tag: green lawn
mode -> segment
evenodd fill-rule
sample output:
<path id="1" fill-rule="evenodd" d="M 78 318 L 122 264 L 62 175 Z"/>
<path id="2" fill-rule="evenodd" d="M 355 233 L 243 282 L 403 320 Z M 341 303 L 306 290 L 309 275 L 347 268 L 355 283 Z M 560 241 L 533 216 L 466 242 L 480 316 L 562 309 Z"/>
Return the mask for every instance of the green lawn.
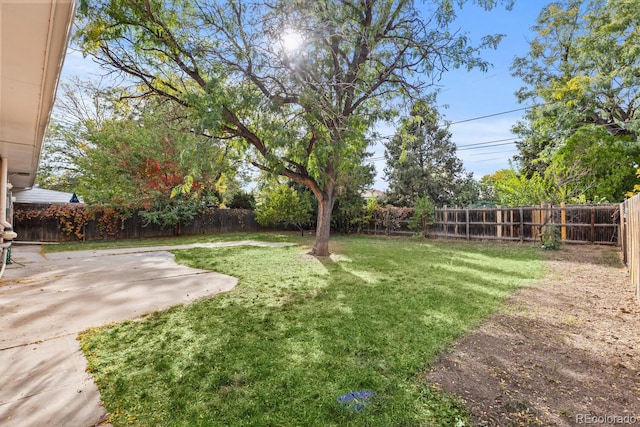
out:
<path id="1" fill-rule="evenodd" d="M 256 240 L 274 242 L 305 242 L 304 238 L 301 238 L 299 232 L 294 233 L 286 232 L 279 233 L 273 232 L 267 232 L 265 233 L 224 233 L 212 235 L 203 235 L 172 237 L 165 237 L 141 239 L 107 240 L 101 240 L 82 242 L 65 242 L 57 244 L 49 244 L 43 246 L 43 252 L 47 253 L 73 251 L 106 249 L 178 245 L 184 244 L 252 240 Z"/>
<path id="2" fill-rule="evenodd" d="M 499 308 L 506 295 L 543 273 L 539 251 L 530 246 L 500 244 L 432 242 L 419 239 L 333 238 L 332 259 L 318 260 L 305 254 L 305 245 L 281 248 L 237 247 L 175 251 L 179 262 L 236 276 L 241 280 L 232 292 L 149 316 L 143 321 L 122 323 L 82 333 L 82 346 L 114 425 L 181 426 L 466 426 L 466 414 L 459 404 L 422 380 L 419 374 L 460 335 Z M 359 414 L 342 407 L 335 399 L 343 393 L 365 389 L 376 392 L 376 402 Z"/>

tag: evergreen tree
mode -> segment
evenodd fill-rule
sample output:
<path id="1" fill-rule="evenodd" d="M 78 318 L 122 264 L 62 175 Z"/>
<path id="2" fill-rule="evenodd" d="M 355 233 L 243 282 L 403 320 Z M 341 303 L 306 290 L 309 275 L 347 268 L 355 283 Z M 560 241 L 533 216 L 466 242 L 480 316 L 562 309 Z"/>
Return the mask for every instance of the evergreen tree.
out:
<path id="1" fill-rule="evenodd" d="M 440 114 L 428 103 L 419 102 L 414 105 L 411 115 L 402 121 L 400 128 L 394 137 L 385 144 L 385 156 L 387 163 L 385 170 L 386 178 L 389 184 L 388 197 L 390 203 L 401 206 L 413 206 L 417 199 L 426 195 L 438 206 L 447 205 L 465 205 L 477 200 L 477 186 L 473 185 L 472 175 L 465 172 L 461 161 L 456 154 L 456 146 L 452 141 L 448 126 L 440 124 Z"/>

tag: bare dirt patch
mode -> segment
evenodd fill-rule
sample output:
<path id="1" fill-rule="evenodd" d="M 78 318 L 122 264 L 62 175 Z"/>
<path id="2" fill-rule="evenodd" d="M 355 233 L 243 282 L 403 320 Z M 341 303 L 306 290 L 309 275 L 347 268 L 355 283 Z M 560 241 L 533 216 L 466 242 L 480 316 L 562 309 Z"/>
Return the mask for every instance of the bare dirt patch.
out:
<path id="1" fill-rule="evenodd" d="M 636 299 L 626 270 L 622 265 L 618 248 L 595 246 L 571 246 L 547 254 L 545 278 L 511 297 L 505 310 L 459 340 L 425 375 L 428 380 L 463 400 L 470 412 L 474 426 L 536 426 L 625 425 L 636 418 L 636 424 L 640 426 L 640 304 Z"/>

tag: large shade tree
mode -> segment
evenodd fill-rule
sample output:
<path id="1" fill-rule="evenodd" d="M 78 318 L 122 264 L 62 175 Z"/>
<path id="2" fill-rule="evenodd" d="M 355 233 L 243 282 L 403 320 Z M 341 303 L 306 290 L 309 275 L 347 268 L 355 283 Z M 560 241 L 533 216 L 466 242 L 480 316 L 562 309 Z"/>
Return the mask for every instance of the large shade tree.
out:
<path id="1" fill-rule="evenodd" d="M 555 197 L 549 197 L 549 201 L 557 203 L 562 201 L 581 202 L 621 202 L 638 181 L 636 173 L 640 159 L 640 144 L 630 135 L 613 135 L 601 126 L 591 125 L 580 128 L 575 134 L 568 138 L 564 145 L 558 149 L 545 173 L 545 178 L 549 183 Z"/>
<path id="2" fill-rule="evenodd" d="M 244 151 L 252 164 L 263 171 L 284 176 L 308 187 L 319 201 L 316 239 L 312 254 L 328 256 L 331 214 L 339 187 L 348 181 L 349 171 L 360 162 L 368 144 L 367 133 L 378 120 L 388 118 L 398 97 L 419 96 L 448 68 L 461 66 L 486 68 L 487 64 L 479 56 L 480 49 L 495 46 L 500 38 L 489 36 L 474 47 L 463 32 L 449 30 L 456 15 L 451 0 L 412 1 L 408 0 L 210 0 L 82 0 L 79 6 L 79 26 L 76 37 L 81 47 L 109 70 L 119 70 L 135 81 L 138 87 L 130 96 L 162 96 L 186 107 L 201 118 L 202 130 L 233 142 Z M 508 0 L 474 0 L 486 10 Z"/>
<path id="3" fill-rule="evenodd" d="M 118 118 L 119 114 L 116 89 L 103 87 L 99 81 L 85 81 L 76 77 L 61 81 L 51 119 L 46 134 L 38 170 L 37 182 L 41 187 L 61 191 L 77 191 L 78 179 L 85 173 L 80 168 L 78 163 L 83 159 L 91 145 L 87 139 L 90 134 L 100 129 L 105 121 Z"/>
<path id="4" fill-rule="evenodd" d="M 514 76 L 521 77 L 525 85 L 517 94 L 520 102 L 531 102 L 535 105 L 525 114 L 525 119 L 513 129 L 522 138 L 518 143 L 520 152 L 517 158 L 523 171 L 530 176 L 536 171 L 543 174 L 557 150 L 583 126 L 594 125 L 602 128 L 611 135 L 637 141 L 640 134 L 640 34 L 637 27 L 640 20 L 640 0 L 563 0 L 549 3 L 542 10 L 533 29 L 537 34 L 530 42 L 529 54 L 515 59 L 512 69 Z"/>

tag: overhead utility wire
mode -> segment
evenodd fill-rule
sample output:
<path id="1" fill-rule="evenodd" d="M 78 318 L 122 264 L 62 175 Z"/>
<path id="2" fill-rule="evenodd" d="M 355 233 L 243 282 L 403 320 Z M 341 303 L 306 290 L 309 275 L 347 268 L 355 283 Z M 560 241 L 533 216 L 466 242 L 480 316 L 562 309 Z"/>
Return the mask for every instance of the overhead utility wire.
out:
<path id="1" fill-rule="evenodd" d="M 510 110 L 491 114 L 487 115 L 479 116 L 454 122 L 449 122 L 448 125 L 452 125 L 493 117 L 510 113 L 529 109 L 546 105 L 546 104 L 538 104 L 533 106 Z M 519 138 L 508 138 L 506 139 L 497 140 L 493 141 L 487 141 L 479 143 L 471 144 L 460 146 L 457 148 L 470 146 L 475 145 L 480 145 L 495 142 L 499 142 L 518 139 Z M 387 140 L 393 139 L 394 135 L 389 135 L 387 136 L 377 136 L 369 139 L 376 141 Z"/>
<path id="2" fill-rule="evenodd" d="M 514 143 L 512 142 L 503 142 L 505 143 L 489 144 L 479 146 L 462 148 L 458 148 L 457 152 L 458 151 L 465 151 L 470 150 L 483 149 L 487 147 L 492 147 L 508 145 L 512 145 Z"/>
<path id="3" fill-rule="evenodd" d="M 540 104 L 533 106 L 520 108 L 492 114 L 466 119 L 454 122 L 450 122 L 449 125 L 453 125 L 468 122 L 497 116 L 507 114 L 514 112 L 522 111 L 530 109 L 536 107 L 545 105 L 547 104 Z"/>
<path id="4" fill-rule="evenodd" d="M 505 142 L 515 140 L 520 138 L 506 138 L 504 139 L 500 139 L 487 141 L 459 146 L 456 147 L 458 151 L 481 149 L 487 147 L 491 147 L 507 145 L 514 144 L 511 142 Z M 369 161 L 377 161 L 384 160 L 384 156 L 376 156 L 366 159 Z"/>
<path id="5" fill-rule="evenodd" d="M 508 150 L 493 151 L 489 152 L 475 153 L 469 153 L 469 156 L 472 156 L 473 158 L 494 154 L 500 154 L 515 153 L 514 149 L 506 149 Z"/>
<path id="6" fill-rule="evenodd" d="M 488 141 L 463 145 L 457 145 L 457 148 L 460 149 L 468 147 L 481 146 L 487 146 L 487 144 L 491 144 L 500 142 L 511 141 L 518 139 L 520 138 L 516 137 L 513 137 L 511 138 L 507 138 Z"/>
<path id="7" fill-rule="evenodd" d="M 449 125 L 453 125 L 483 119 L 511 113 L 515 112 L 522 111 L 538 107 L 543 107 L 554 103 L 550 102 L 546 102 L 544 103 L 531 105 L 531 106 L 500 112 L 482 116 L 480 116 L 448 123 Z M 631 84 L 628 86 L 622 86 L 618 89 L 630 89 L 636 86 L 635 84 Z M 638 119 L 632 119 L 628 121 L 635 121 Z"/>
<path id="8" fill-rule="evenodd" d="M 463 145 L 456 147 L 458 151 L 469 150 L 473 149 L 512 144 L 502 142 L 515 140 L 519 138 L 504 138 L 506 139 L 501 139 Z M 525 110 L 546 105 L 547 103 L 543 104 L 537 104 L 532 106 L 509 110 L 501 112 L 471 118 L 448 123 L 449 125 L 453 125 L 497 116 Z M 381 140 L 389 140 L 394 136 L 379 136 L 371 139 L 380 141 Z M 373 162 L 384 160 L 384 156 L 380 156 L 376 157 L 372 157 L 366 160 Z M 492 143 L 503 143 L 500 144 L 494 144 Z"/>
<path id="9" fill-rule="evenodd" d="M 489 147 L 495 147 L 499 146 L 512 145 L 511 141 L 506 143 L 490 144 L 482 146 L 465 148 L 459 149 L 457 151 L 475 150 L 479 149 L 483 149 Z M 375 157 L 371 157 L 366 159 L 366 161 L 373 162 L 378 161 L 385 160 L 385 156 L 377 156 Z M 485 153 L 483 153 L 476 153 L 473 155 L 481 155 Z M 505 153 L 511 150 L 506 150 L 508 151 L 504 151 Z"/>
<path id="10" fill-rule="evenodd" d="M 465 161 L 465 164 L 480 163 L 484 163 L 495 160 L 504 160 L 504 157 L 494 157 L 492 158 L 479 160 L 475 160 Z"/>
<path id="11" fill-rule="evenodd" d="M 537 107 L 541 107 L 549 104 L 545 103 L 543 104 L 537 104 L 532 106 L 495 113 L 487 115 L 479 116 L 457 121 L 453 122 L 444 122 L 449 125 L 453 125 L 467 122 L 474 121 L 497 116 L 502 115 L 508 114 L 514 112 L 522 111 Z M 386 136 L 376 136 L 369 139 L 379 141 L 382 140 L 388 140 L 392 139 L 395 135 L 388 135 Z"/>

